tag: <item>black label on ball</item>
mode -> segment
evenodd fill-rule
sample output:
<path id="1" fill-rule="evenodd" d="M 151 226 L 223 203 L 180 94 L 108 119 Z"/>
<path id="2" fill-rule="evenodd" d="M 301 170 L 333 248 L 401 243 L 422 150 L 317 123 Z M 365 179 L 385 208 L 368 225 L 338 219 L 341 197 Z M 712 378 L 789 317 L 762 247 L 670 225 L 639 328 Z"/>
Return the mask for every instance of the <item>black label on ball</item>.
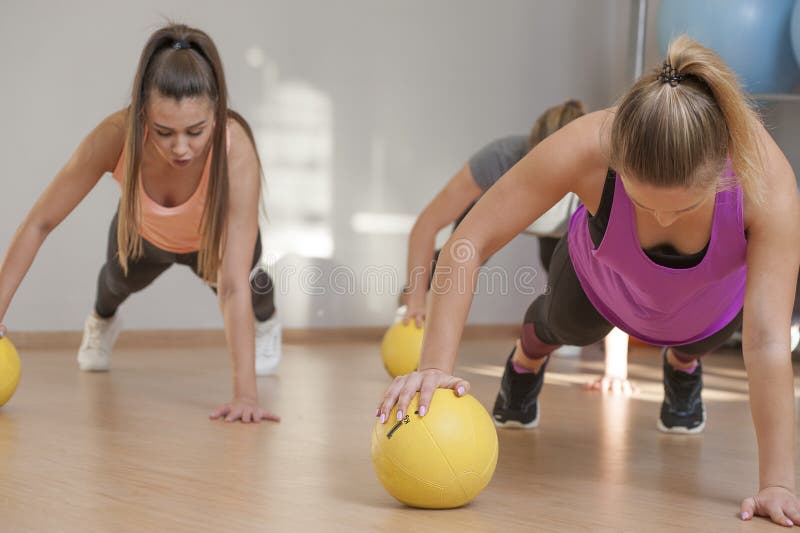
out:
<path id="1" fill-rule="evenodd" d="M 407 424 L 410 422 L 410 418 L 407 414 L 402 420 L 397 422 L 387 434 L 387 439 L 391 439 L 393 435 L 402 425 Z"/>

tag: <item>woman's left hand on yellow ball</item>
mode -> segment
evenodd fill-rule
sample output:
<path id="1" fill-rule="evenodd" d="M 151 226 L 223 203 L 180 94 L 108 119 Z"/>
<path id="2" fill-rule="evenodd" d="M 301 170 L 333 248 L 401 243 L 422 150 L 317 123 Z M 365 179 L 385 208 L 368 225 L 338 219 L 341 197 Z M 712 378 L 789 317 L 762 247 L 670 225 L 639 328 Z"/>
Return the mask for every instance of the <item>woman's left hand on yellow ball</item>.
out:
<path id="1" fill-rule="evenodd" d="M 453 389 L 458 396 L 462 396 L 470 390 L 470 385 L 468 381 L 451 375 L 438 369 L 430 368 L 396 377 L 388 389 L 376 413 L 381 423 L 387 422 L 390 412 L 396 403 L 398 407 L 396 415 L 397 420 L 401 420 L 406 413 L 409 404 L 418 391 L 420 392 L 419 407 L 419 415 L 424 416 L 429 412 L 431 399 L 436 388 Z"/>

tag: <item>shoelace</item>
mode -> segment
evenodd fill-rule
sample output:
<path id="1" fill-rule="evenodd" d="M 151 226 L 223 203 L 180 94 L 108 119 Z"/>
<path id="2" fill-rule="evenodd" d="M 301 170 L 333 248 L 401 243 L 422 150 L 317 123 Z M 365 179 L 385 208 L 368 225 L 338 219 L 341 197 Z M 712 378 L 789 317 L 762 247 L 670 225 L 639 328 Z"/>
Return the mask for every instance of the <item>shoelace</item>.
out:
<path id="1" fill-rule="evenodd" d="M 685 372 L 675 371 L 675 379 L 671 380 L 673 388 L 673 396 L 675 396 L 673 405 L 676 410 L 683 411 L 688 411 L 693 404 L 695 399 L 693 393 L 700 378 L 695 374 L 701 370 L 697 368 L 694 374 L 686 374 Z"/>
<path id="2" fill-rule="evenodd" d="M 93 350 L 99 350 L 101 347 L 101 340 L 103 332 L 101 328 L 94 324 L 89 326 L 89 333 L 87 337 L 86 345 L 88 349 Z"/>
<path id="3" fill-rule="evenodd" d="M 518 407 L 524 403 L 535 386 L 539 375 L 526 373 L 527 374 L 521 374 L 511 375 L 509 382 L 510 393 L 509 404 Z"/>

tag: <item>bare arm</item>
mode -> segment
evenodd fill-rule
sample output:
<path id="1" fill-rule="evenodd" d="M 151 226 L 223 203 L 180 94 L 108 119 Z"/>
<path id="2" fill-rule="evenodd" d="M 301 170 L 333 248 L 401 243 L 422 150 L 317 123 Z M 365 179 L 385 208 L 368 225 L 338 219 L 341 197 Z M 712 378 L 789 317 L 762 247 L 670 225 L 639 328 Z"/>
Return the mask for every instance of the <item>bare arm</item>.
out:
<path id="1" fill-rule="evenodd" d="M 218 278 L 218 299 L 223 318 L 227 344 L 232 359 L 233 375 L 233 401 L 215 410 L 211 418 L 226 417 L 227 421 L 258 422 L 263 419 L 275 419 L 258 407 L 258 397 L 255 370 L 255 352 L 254 319 L 249 275 L 258 231 L 258 209 L 260 194 L 260 176 L 255 149 L 241 126 L 234 120 L 229 120 L 231 143 L 229 158 L 229 199 L 226 226 L 226 236 Z"/>
<path id="2" fill-rule="evenodd" d="M 542 142 L 487 191 L 451 237 L 441 252 L 434 277 L 431 303 L 423 345 L 419 372 L 397 378 L 387 392 L 379 409 L 382 416 L 387 416 L 395 403 L 403 412 L 416 391 L 421 389 L 420 408 L 427 411 L 435 387 L 443 387 L 466 391 L 467 383 L 451 376 L 460 339 L 471 303 L 478 270 L 483 261 L 498 250 L 550 208 L 568 192 L 575 192 L 585 201 L 596 202 L 602 183 L 590 178 L 604 175 L 607 162 L 601 146 L 599 132 L 606 113 L 601 112 L 588 115 L 572 122 Z"/>
<path id="3" fill-rule="evenodd" d="M 107 117 L 82 141 L 70 159 L 40 196 L 16 231 L 0 266 L 0 321 L 1 323 L 16 291 L 31 265 L 40 247 L 50 232 L 59 225 L 93 188 L 104 173 L 112 171 L 121 153 L 124 141 L 124 110 Z"/>
<path id="4" fill-rule="evenodd" d="M 751 411 L 758 441 L 759 459 L 759 497 L 764 509 L 757 509 L 757 514 L 766 514 L 785 526 L 786 516 L 780 517 L 780 505 L 770 506 L 771 495 L 782 488 L 794 497 L 795 487 L 794 445 L 795 425 L 793 373 L 789 343 L 789 332 L 800 254 L 797 240 L 800 233 L 800 206 L 794 173 L 780 150 L 766 131 L 762 130 L 766 156 L 765 203 L 760 206 L 746 204 L 746 220 L 748 225 L 747 280 L 744 309 L 743 344 L 744 360 L 748 375 Z M 782 510 L 794 520 L 800 519 L 800 512 L 790 513 L 798 502 L 793 502 L 791 508 Z"/>
<path id="5" fill-rule="evenodd" d="M 449 240 L 440 254 L 435 276 L 428 327 L 422 351 L 420 369 L 435 368 L 447 373 L 452 373 L 459 342 L 471 303 L 478 270 L 481 264 L 539 217 L 569 192 L 576 192 L 582 199 L 593 194 L 597 180 L 591 181 L 585 176 L 604 176 L 607 164 L 599 143 L 598 131 L 603 117 L 596 112 L 566 126 L 542 142 L 498 181 L 479 201 Z M 459 287 L 459 277 L 466 282 L 466 287 Z"/>
<path id="6" fill-rule="evenodd" d="M 436 234 L 443 228 L 457 219 L 483 192 L 475 181 L 468 164 L 459 170 L 425 208 L 417 219 L 409 236 L 407 270 L 407 282 L 404 299 L 407 306 L 406 321 L 410 318 L 417 320 L 417 325 L 421 327 L 421 321 L 425 316 L 426 295 L 434 256 Z"/>

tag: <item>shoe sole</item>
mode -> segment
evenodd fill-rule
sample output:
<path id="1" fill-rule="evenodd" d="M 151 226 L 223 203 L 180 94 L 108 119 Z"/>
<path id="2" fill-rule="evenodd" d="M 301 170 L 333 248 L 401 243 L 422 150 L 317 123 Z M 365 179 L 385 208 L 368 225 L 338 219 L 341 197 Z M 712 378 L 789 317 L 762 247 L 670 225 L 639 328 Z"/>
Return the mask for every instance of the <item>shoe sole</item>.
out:
<path id="1" fill-rule="evenodd" d="M 657 429 L 663 433 L 680 434 L 694 434 L 701 433 L 705 427 L 707 419 L 705 405 L 703 408 L 703 420 L 697 427 L 690 429 L 683 426 L 675 426 L 671 428 L 664 425 L 660 417 L 657 420 Z"/>
<path id="2" fill-rule="evenodd" d="M 267 369 L 256 369 L 256 375 L 257 377 L 261 377 L 275 375 L 277 374 L 279 369 L 279 365 L 277 363 L 275 366 Z"/>
<path id="3" fill-rule="evenodd" d="M 281 360 L 280 354 L 278 357 L 273 357 L 266 363 L 259 364 L 260 357 L 256 356 L 255 370 L 256 376 L 267 376 L 277 374 L 280 366 Z"/>
<path id="4" fill-rule="evenodd" d="M 104 366 L 97 366 L 89 364 L 90 365 L 83 365 L 79 362 L 79 369 L 84 372 L 106 372 L 110 371 L 110 365 Z"/>
<path id="5" fill-rule="evenodd" d="M 532 421 L 528 423 L 522 423 L 518 421 L 514 420 L 509 420 L 502 422 L 493 417 L 492 418 L 494 423 L 497 428 L 514 429 L 532 429 L 538 427 L 540 419 L 541 411 L 541 406 L 539 406 L 539 410 L 537 413 L 537 417 Z"/>

